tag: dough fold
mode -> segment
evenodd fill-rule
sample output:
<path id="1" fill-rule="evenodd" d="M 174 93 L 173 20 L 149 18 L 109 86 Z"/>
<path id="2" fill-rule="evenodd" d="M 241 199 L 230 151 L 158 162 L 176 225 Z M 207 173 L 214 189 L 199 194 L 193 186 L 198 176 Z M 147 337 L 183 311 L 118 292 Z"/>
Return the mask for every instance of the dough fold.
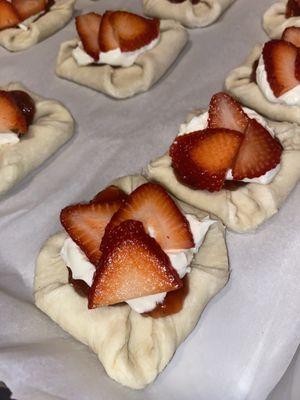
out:
<path id="1" fill-rule="evenodd" d="M 178 56 L 184 47 L 188 39 L 188 35 L 185 29 L 178 22 L 163 20 L 161 23 L 161 35 L 159 43 L 152 49 L 139 56 L 131 67 L 115 67 L 108 65 L 97 65 L 79 66 L 73 57 L 71 52 L 78 46 L 78 39 L 73 40 L 62 43 L 58 54 L 56 69 L 56 74 L 60 77 L 75 82 L 93 89 L 115 98 L 120 99 L 131 97 L 139 93 L 147 91 L 151 87 L 162 77 L 175 61 Z"/>
<path id="2" fill-rule="evenodd" d="M 29 48 L 47 38 L 64 27 L 71 19 L 73 15 L 75 0 L 56 0 L 55 3 L 47 13 L 31 23 L 26 31 L 19 28 L 10 28 L 0 31 L 0 45 L 12 52 L 20 51 Z"/>
<path id="3" fill-rule="evenodd" d="M 289 194 L 296 185 L 300 177 L 300 127 L 294 123 L 281 123 L 273 121 L 268 121 L 269 126 L 274 130 L 276 136 L 280 141 L 284 149 L 281 160 L 281 166 L 280 170 L 271 183 L 266 185 L 255 183 L 250 183 L 233 191 L 223 189 L 218 192 L 212 192 L 191 189 L 178 181 L 173 171 L 171 164 L 171 158 L 166 154 L 150 163 L 145 171 L 149 178 L 158 182 L 164 186 L 167 190 L 179 199 L 199 209 L 204 210 L 217 216 L 231 230 L 242 233 L 248 231 L 253 231 L 261 224 L 272 216 L 277 213 L 279 209 Z"/>
<path id="4" fill-rule="evenodd" d="M 253 69 L 254 62 L 259 59 L 263 47 L 260 45 L 256 45 L 252 50 L 242 66 L 239 67 L 230 72 L 225 82 L 225 87 L 228 92 L 240 102 L 244 105 L 254 110 L 270 119 L 277 121 L 295 122 L 300 125 L 300 106 L 275 103 L 270 102 L 265 96 L 257 84 L 251 81 L 251 77 Z"/>
<path id="5" fill-rule="evenodd" d="M 172 3 L 167 0 L 143 0 L 143 8 L 146 15 L 163 19 L 173 19 L 180 22 L 183 25 L 190 28 L 204 27 L 211 24 L 217 20 L 223 13 L 235 0 L 212 0 L 200 1 L 198 4 L 194 5 L 188 0 L 187 0 L 182 3 Z"/>
<path id="6" fill-rule="evenodd" d="M 288 27 L 293 26 L 300 27 L 300 17 L 296 17 L 286 18 L 285 13 L 287 0 L 281 0 L 272 5 L 265 13 L 263 16 L 263 27 L 268 36 L 273 39 L 280 39 L 284 30 Z"/>
<path id="7" fill-rule="evenodd" d="M 224 234 L 224 229 L 221 223 L 217 221 L 210 228 L 201 247 L 192 264 L 192 272 L 188 275 L 189 283 L 189 292 L 185 300 L 183 309 L 175 315 L 156 319 L 145 317 L 135 312 L 126 304 L 87 310 L 87 299 L 77 294 L 68 282 L 68 274 L 66 266 L 59 254 L 61 248 L 66 237 L 66 233 L 59 233 L 51 237 L 44 245 L 37 259 L 35 282 L 35 304 L 66 331 L 77 339 L 91 348 L 98 356 L 108 375 L 121 384 L 136 389 L 141 389 L 154 380 L 161 371 L 165 368 L 179 345 L 194 328 L 204 308 L 211 298 L 218 293 L 227 282 L 229 274 L 227 253 Z M 113 183 L 129 193 L 146 181 L 140 176 L 127 176 L 119 179 Z M 195 214 L 201 219 L 205 218 L 208 214 L 181 203 L 180 204 L 184 211 Z"/>
<path id="8" fill-rule="evenodd" d="M 13 144 L 0 145 L 0 197 L 18 183 L 22 179 L 40 165 L 61 147 L 74 133 L 74 121 L 71 114 L 62 104 L 57 101 L 45 99 L 31 92 L 20 83 L 12 83 L 0 88 L 3 90 L 22 90 L 28 93 L 34 99 L 36 110 L 33 123 L 29 127 L 27 134 L 22 136 L 19 143 Z"/>

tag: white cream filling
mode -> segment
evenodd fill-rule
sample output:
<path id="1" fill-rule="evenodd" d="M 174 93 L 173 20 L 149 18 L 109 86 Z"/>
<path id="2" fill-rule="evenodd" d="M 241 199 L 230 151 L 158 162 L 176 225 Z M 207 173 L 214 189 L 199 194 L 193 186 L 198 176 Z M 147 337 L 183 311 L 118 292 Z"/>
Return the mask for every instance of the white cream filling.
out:
<path id="1" fill-rule="evenodd" d="M 208 217 L 201 221 L 198 220 L 194 215 L 186 214 L 186 217 L 189 222 L 195 245 L 195 247 L 187 250 L 166 251 L 166 253 L 169 257 L 173 267 L 178 273 L 181 278 L 191 271 L 189 266 L 195 253 L 197 253 L 202 243 L 209 228 L 215 221 L 208 218 Z M 70 237 L 67 237 L 61 250 L 60 254 L 66 265 L 71 269 L 72 273 L 73 279 L 80 279 L 87 283 L 91 287 L 95 270 L 95 266 L 89 261 L 84 253 Z M 128 299 L 127 304 L 138 313 L 148 312 L 154 309 L 159 304 L 163 302 L 167 292 L 157 294 L 129 300 Z M 152 229 L 149 229 L 150 236 L 154 237 Z"/>
<path id="2" fill-rule="evenodd" d="M 256 78 L 257 84 L 264 95 L 270 102 L 275 103 L 291 105 L 300 105 L 300 84 L 295 87 L 282 95 L 278 97 L 275 96 L 273 91 L 268 81 L 263 56 L 262 54 L 259 59 L 258 66 L 256 72 Z"/>
<path id="3" fill-rule="evenodd" d="M 23 21 L 19 24 L 18 25 L 19 28 L 25 31 L 27 31 L 29 29 L 29 25 L 32 23 L 44 13 L 44 11 L 42 11 L 30 17 Z"/>
<path id="4" fill-rule="evenodd" d="M 15 144 L 19 142 L 20 140 L 17 134 L 12 132 L 0 132 L 0 145 L 11 144 Z"/>
<path id="5" fill-rule="evenodd" d="M 200 130 L 206 129 L 208 125 L 208 111 L 198 116 L 193 117 L 189 123 L 183 124 L 180 125 L 179 136 L 184 134 L 189 133 Z M 250 179 L 246 178 L 242 179 L 242 182 L 264 184 L 269 184 L 274 178 L 280 170 L 280 163 L 273 169 L 268 171 L 263 175 L 259 177 Z M 243 106 L 243 111 L 251 118 L 256 120 L 259 123 L 269 132 L 272 137 L 275 137 L 274 132 L 271 127 L 269 127 L 265 119 L 260 115 L 253 110 Z M 233 180 L 232 171 L 233 170 L 229 169 L 226 175 L 226 180 Z"/>
<path id="6" fill-rule="evenodd" d="M 138 56 L 144 53 L 149 50 L 153 49 L 157 44 L 160 38 L 159 36 L 147 45 L 141 48 L 131 52 L 122 52 L 119 48 L 106 52 L 99 52 L 99 60 L 95 61 L 90 55 L 86 53 L 81 42 L 79 42 L 77 47 L 72 52 L 73 57 L 76 61 L 79 66 L 84 66 L 92 64 L 106 64 L 114 66 L 118 66 L 127 67 L 133 65 Z"/>

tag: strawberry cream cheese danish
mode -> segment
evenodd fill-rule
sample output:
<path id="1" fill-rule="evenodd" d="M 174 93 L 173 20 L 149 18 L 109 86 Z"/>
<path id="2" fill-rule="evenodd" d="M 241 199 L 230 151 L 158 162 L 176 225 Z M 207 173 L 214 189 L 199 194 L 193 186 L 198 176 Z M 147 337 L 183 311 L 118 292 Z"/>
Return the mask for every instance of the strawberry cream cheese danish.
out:
<path id="1" fill-rule="evenodd" d="M 263 28 L 270 38 L 275 39 L 280 39 L 285 29 L 292 26 L 300 27 L 300 0 L 280 0 L 271 6 L 265 13 L 263 17 Z"/>
<path id="2" fill-rule="evenodd" d="M 160 21 L 156 19 L 148 19 L 135 14 L 123 11 L 106 11 L 103 15 L 92 13 L 82 15 L 76 18 L 76 29 L 80 38 L 62 43 L 57 60 L 56 72 L 58 76 L 86 86 L 116 98 L 126 98 L 147 90 L 160 79 L 177 58 L 187 41 L 187 33 L 181 25 L 173 21 Z"/>
<path id="3" fill-rule="evenodd" d="M 66 108 L 56 101 L 48 100 L 44 99 L 39 96 L 34 94 L 29 91 L 19 83 L 12 83 L 0 89 L 0 196 L 4 194 L 23 178 L 40 165 L 60 147 L 72 136 L 74 123 L 72 117 Z"/>
<path id="4" fill-rule="evenodd" d="M 262 46 L 256 46 L 242 66 L 235 69 L 229 74 L 225 84 L 227 90 L 237 99 L 247 106 L 252 108 L 269 118 L 274 120 L 300 123 L 300 32 L 300 28 L 295 27 L 291 27 L 284 30 L 281 40 L 273 40 L 266 43 Z"/>
<path id="5" fill-rule="evenodd" d="M 10 51 L 18 51 L 26 49 L 47 38 L 59 30 L 63 28 L 72 17 L 75 1 L 76 0 L 0 0 L 0 45 Z"/>
<path id="6" fill-rule="evenodd" d="M 143 0 L 144 13 L 149 16 L 164 19 L 172 19 L 177 21 L 189 28 L 204 27 L 211 24 L 217 20 L 234 1 L 235 0 L 210 0 L 206 1 L 198 0 Z"/>
<path id="7" fill-rule="evenodd" d="M 187 123 L 181 126 L 179 134 L 170 148 L 169 153 L 151 163 L 147 168 L 147 173 L 150 178 L 160 183 L 175 196 L 186 203 L 217 215 L 227 227 L 235 231 L 242 232 L 254 229 L 277 212 L 279 208 L 298 181 L 300 173 L 300 128 L 294 124 L 285 124 L 268 121 L 251 109 L 243 107 L 227 94 L 219 93 L 212 97 L 208 112 L 198 113 L 189 119 Z"/>
<path id="8" fill-rule="evenodd" d="M 160 185 L 146 181 L 141 176 L 128 176 L 120 179 L 99 194 L 89 203 L 72 205 L 63 209 L 60 218 L 65 231 L 50 238 L 43 247 L 37 261 L 35 284 L 35 304 L 63 328 L 76 338 L 91 347 L 97 354 L 108 374 L 117 381 L 132 388 L 141 388 L 153 381 L 169 362 L 176 349 L 192 330 L 206 304 L 226 284 L 228 277 L 228 263 L 223 228 L 219 221 L 210 219 L 208 215 L 185 204 L 172 199 Z"/>

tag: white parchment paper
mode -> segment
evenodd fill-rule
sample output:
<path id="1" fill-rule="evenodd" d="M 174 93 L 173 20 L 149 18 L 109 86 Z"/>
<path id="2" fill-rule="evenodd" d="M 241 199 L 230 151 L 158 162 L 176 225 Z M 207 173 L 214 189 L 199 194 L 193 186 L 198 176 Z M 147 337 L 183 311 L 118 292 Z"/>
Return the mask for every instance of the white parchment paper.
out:
<path id="1" fill-rule="evenodd" d="M 261 15 L 272 4 L 272 0 L 237 0 L 218 22 L 210 27 L 190 32 L 190 43 L 174 66 L 161 81 L 148 92 L 128 100 L 118 101 L 54 76 L 54 65 L 61 41 L 73 38 L 75 34 L 73 23 L 47 40 L 22 53 L 11 54 L 0 48 L 0 84 L 18 80 L 36 92 L 46 97 L 59 99 L 71 110 L 78 124 L 75 136 L 53 157 L 0 201 L 0 378 L 13 390 L 13 397 L 19 400 L 115 400 L 120 399 L 141 400 L 196 400 L 256 400 L 265 399 L 282 376 L 293 356 L 300 341 L 300 239 L 299 186 L 292 194 L 278 215 L 262 226 L 256 234 L 239 235 L 228 232 L 227 238 L 232 271 L 230 283 L 208 306 L 194 331 L 180 348 L 167 368 L 151 386 L 139 392 L 124 388 L 108 378 L 94 354 L 67 335 L 33 305 L 32 286 L 36 256 L 43 242 L 60 228 L 58 216 L 61 208 L 70 203 L 88 199 L 113 179 L 121 175 L 137 172 L 152 158 L 157 157 L 165 151 L 176 134 L 179 125 L 193 108 L 206 107 L 213 93 L 220 90 L 229 71 L 241 63 L 256 42 L 267 40 L 261 28 Z M 121 8 L 141 12 L 140 0 L 102 0 L 97 2 L 77 1 L 77 10 L 103 10 Z"/>

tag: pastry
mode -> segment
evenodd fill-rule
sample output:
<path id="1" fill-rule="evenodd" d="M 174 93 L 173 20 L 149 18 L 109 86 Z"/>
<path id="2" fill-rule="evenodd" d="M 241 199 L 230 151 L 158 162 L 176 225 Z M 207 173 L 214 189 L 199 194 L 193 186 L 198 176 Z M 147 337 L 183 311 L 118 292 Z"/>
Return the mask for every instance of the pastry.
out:
<path id="1" fill-rule="evenodd" d="M 140 176 L 128 176 L 119 179 L 88 203 L 69 206 L 61 211 L 61 221 L 66 231 L 55 235 L 46 242 L 38 256 L 35 280 L 35 301 L 37 306 L 74 337 L 90 347 L 98 356 L 109 376 L 121 384 L 137 389 L 143 388 L 155 379 L 168 363 L 179 345 L 193 329 L 207 303 L 228 281 L 228 263 L 223 228 L 219 221 L 210 219 L 208 214 L 172 199 L 160 185 L 148 182 Z"/>
<path id="2" fill-rule="evenodd" d="M 233 2 L 235 0 L 210 0 L 206 1 L 198 0 L 143 0 L 143 8 L 146 15 L 163 19 L 172 19 L 177 21 L 189 28 L 204 27 L 211 24 L 216 21 Z"/>
<path id="3" fill-rule="evenodd" d="M 265 13 L 263 17 L 263 27 L 268 36 L 273 39 L 277 39 L 281 38 L 282 34 L 287 27 L 295 26 L 300 27 L 300 0 L 280 0 L 271 6 Z"/>
<path id="4" fill-rule="evenodd" d="M 22 179 L 40 165 L 60 147 L 73 135 L 74 123 L 72 116 L 66 108 L 56 101 L 44 99 L 28 90 L 22 85 L 18 83 L 12 83 L 1 88 L 0 95 L 0 193 L 1 196 L 18 183 Z"/>
<path id="5" fill-rule="evenodd" d="M 300 51 L 297 45 L 297 38 L 300 38 L 300 28 L 290 27 L 285 30 L 281 40 L 273 40 L 264 44 L 264 46 L 256 46 L 251 53 L 243 65 L 233 70 L 226 79 L 225 86 L 228 92 L 244 104 L 254 109 L 258 112 L 273 120 L 300 123 L 300 65 L 298 61 L 298 55 Z"/>
<path id="6" fill-rule="evenodd" d="M 64 27 L 72 17 L 75 3 L 75 0 L 13 0 L 10 2 L 6 0 L 0 0 L 0 45 L 12 52 L 20 51 L 28 48 L 45 39 Z"/>
<path id="7" fill-rule="evenodd" d="M 186 123 L 181 126 L 179 135 L 175 140 L 167 154 L 151 162 L 146 171 L 149 177 L 163 185 L 167 190 L 181 200 L 218 216 L 228 228 L 238 232 L 243 232 L 256 229 L 259 225 L 276 213 L 298 181 L 300 174 L 300 129 L 296 124 L 282 123 L 267 120 L 252 110 L 241 106 L 232 98 L 223 92 L 213 96 L 208 112 L 195 113 Z"/>
<path id="8" fill-rule="evenodd" d="M 107 11 L 102 15 L 94 13 L 85 14 L 76 18 L 76 26 L 79 38 L 62 43 L 57 60 L 56 73 L 61 77 L 91 88 L 116 98 L 127 98 L 139 93 L 146 91 L 163 76 L 176 59 L 187 42 L 187 33 L 181 25 L 173 21 L 159 21 L 155 19 L 149 19 L 124 11 Z"/>

